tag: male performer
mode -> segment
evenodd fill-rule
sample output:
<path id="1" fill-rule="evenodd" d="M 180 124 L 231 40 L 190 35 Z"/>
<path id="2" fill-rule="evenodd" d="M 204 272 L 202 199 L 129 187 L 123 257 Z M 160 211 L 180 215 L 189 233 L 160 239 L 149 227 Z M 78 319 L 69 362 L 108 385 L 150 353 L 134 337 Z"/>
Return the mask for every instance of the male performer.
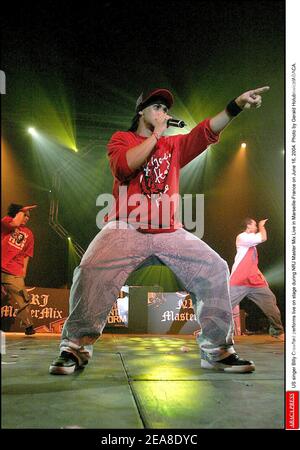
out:
<path id="1" fill-rule="evenodd" d="M 237 251 L 230 278 L 230 293 L 232 309 L 241 302 L 244 297 L 246 297 L 253 301 L 261 309 L 268 319 L 270 323 L 269 331 L 270 335 L 284 342 L 284 331 L 281 319 L 281 315 L 277 305 L 275 296 L 269 287 L 268 283 L 258 267 L 258 254 L 256 246 L 267 240 L 267 232 L 265 226 L 267 219 L 259 221 L 258 226 L 255 220 L 251 218 L 246 218 L 243 223 L 243 232 L 238 235 L 236 239 L 236 245 Z"/>
<path id="2" fill-rule="evenodd" d="M 12 301 L 18 305 L 18 309 L 17 316 L 20 317 L 22 325 L 25 327 L 25 335 L 31 335 L 35 334 L 30 312 L 30 298 L 25 288 L 25 284 L 24 280 L 26 276 L 29 258 L 33 257 L 34 243 L 34 237 L 32 231 L 26 226 L 30 216 L 30 211 L 37 205 L 28 206 L 24 206 L 17 204 L 11 204 L 8 209 L 8 213 L 1 221 L 1 245 L 2 249 L 1 266 L 1 283 L 7 293 L 10 297 Z"/>
<path id="3" fill-rule="evenodd" d="M 108 145 L 108 154 L 114 179 L 113 193 L 116 203 L 107 218 L 108 222 L 91 243 L 75 271 L 70 296 L 70 314 L 63 327 L 60 355 L 50 366 L 50 374 L 70 374 L 87 363 L 92 354 L 92 345 L 101 334 L 114 301 L 129 275 L 148 257 L 155 255 L 174 272 L 194 299 L 197 317 L 201 327 L 201 334 L 197 337 L 201 351 L 201 367 L 232 372 L 250 372 L 255 369 L 254 362 L 240 359 L 234 349 L 231 331 L 232 313 L 229 295 L 229 272 L 227 264 L 219 255 L 200 239 L 183 229 L 176 216 L 176 205 L 172 204 L 168 214 L 164 214 L 164 207 L 170 198 L 179 192 L 179 170 L 205 150 L 209 145 L 217 142 L 221 131 L 243 110 L 261 107 L 261 94 L 268 91 L 270 87 L 263 87 L 245 92 L 229 103 L 225 109 L 214 117 L 200 122 L 190 133 L 164 137 L 170 117 L 167 113 L 174 101 L 172 93 L 167 89 L 159 88 L 141 95 L 137 101 L 135 115 L 129 130 L 115 132 Z"/>

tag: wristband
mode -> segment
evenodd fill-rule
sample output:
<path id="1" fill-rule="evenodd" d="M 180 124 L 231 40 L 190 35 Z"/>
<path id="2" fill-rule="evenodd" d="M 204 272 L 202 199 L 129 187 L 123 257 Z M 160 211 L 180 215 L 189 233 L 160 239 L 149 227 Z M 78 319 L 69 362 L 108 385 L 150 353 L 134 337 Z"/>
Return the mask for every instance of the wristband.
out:
<path id="1" fill-rule="evenodd" d="M 161 138 L 160 137 L 157 132 L 153 132 L 153 134 L 157 141 Z"/>
<path id="2" fill-rule="evenodd" d="M 226 110 L 230 116 L 234 117 L 236 116 L 244 110 L 238 106 L 235 100 L 231 100 L 226 107 Z"/>

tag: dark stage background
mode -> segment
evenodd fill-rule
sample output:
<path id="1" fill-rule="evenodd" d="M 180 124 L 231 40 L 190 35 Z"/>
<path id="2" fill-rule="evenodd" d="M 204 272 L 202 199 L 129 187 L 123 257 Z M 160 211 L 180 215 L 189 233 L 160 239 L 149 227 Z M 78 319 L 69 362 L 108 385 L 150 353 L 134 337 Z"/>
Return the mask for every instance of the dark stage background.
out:
<path id="1" fill-rule="evenodd" d="M 6 95 L 2 95 L 2 217 L 9 203 L 38 204 L 38 209 L 33 211 L 30 225 L 36 237 L 35 255 L 30 264 L 27 285 L 55 288 L 70 286 L 72 270 L 77 261 L 68 241 L 59 237 L 49 224 L 49 209 L 55 174 L 62 182 L 59 194 L 59 221 L 74 240 L 85 249 L 98 231 L 96 224 L 96 199 L 99 194 L 111 192 L 112 179 L 106 155 L 106 144 L 114 131 L 127 129 L 133 116 L 136 99 L 143 89 L 160 86 L 170 88 L 175 96 L 174 116 L 184 119 L 190 128 L 200 121 L 221 111 L 231 99 L 252 88 L 268 85 L 272 88 L 263 98 L 263 105 L 259 110 L 242 113 L 222 134 L 221 141 L 183 170 L 181 178 L 181 193 L 205 193 L 205 224 L 203 240 L 227 260 L 230 268 L 235 254 L 235 237 L 240 230 L 240 221 L 245 217 L 268 218 L 269 240 L 259 248 L 260 265 L 277 297 L 282 314 L 284 310 L 284 96 L 285 17 L 284 1 L 255 0 L 199 1 L 163 1 L 143 2 L 134 0 L 121 3 L 112 1 L 87 2 L 76 8 L 73 2 L 31 3 L 10 6 L 1 19 L 3 34 L 1 69 L 6 73 Z M 33 125 L 42 137 L 38 141 L 26 131 Z M 241 141 L 248 143 L 245 152 L 240 149 Z M 256 310 L 254 305 L 245 304 L 245 308 Z"/>

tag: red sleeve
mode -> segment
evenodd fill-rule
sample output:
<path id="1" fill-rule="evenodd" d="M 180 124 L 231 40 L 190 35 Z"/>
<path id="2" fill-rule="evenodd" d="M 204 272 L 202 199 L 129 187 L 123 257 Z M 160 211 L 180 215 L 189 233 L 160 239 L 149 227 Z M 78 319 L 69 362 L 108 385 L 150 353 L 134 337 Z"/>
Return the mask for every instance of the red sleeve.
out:
<path id="1" fill-rule="evenodd" d="M 209 123 L 211 119 L 207 118 L 192 129 L 190 133 L 183 135 L 178 135 L 174 138 L 178 139 L 178 143 L 180 166 L 182 168 L 200 154 L 211 144 L 218 142 L 219 138 L 219 134 L 214 133 L 211 129 Z"/>
<path id="2" fill-rule="evenodd" d="M 9 216 L 6 216 L 1 219 L 1 228 L 7 232 L 13 231 L 15 227 L 11 226 L 10 223 L 13 219 L 13 218 Z"/>
<path id="3" fill-rule="evenodd" d="M 126 153 L 131 147 L 125 132 L 117 132 L 113 134 L 113 135 L 108 144 L 108 154 L 111 170 L 115 178 L 122 182 L 131 177 L 134 172 L 129 168 L 126 157 Z"/>
<path id="4" fill-rule="evenodd" d="M 34 237 L 32 233 L 33 232 L 30 232 L 26 246 L 24 250 L 24 255 L 26 256 L 33 257 L 34 251 Z"/>

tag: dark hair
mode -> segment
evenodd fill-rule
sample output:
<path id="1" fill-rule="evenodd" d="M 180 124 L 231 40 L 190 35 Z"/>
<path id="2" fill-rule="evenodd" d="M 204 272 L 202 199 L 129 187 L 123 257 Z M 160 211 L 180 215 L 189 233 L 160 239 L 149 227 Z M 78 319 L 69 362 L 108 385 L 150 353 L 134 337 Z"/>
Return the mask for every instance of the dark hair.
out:
<path id="1" fill-rule="evenodd" d="M 241 223 L 241 226 L 244 231 L 246 229 L 248 225 L 250 225 L 253 220 L 255 221 L 255 219 L 249 217 L 245 218 Z"/>
<path id="2" fill-rule="evenodd" d="M 129 131 L 133 132 L 137 130 L 139 124 L 140 114 L 138 113 L 136 113 L 132 120 L 131 125 L 129 129 L 126 131 Z"/>
<path id="3" fill-rule="evenodd" d="M 18 212 L 23 208 L 23 205 L 11 203 L 8 208 L 7 214 L 11 217 L 15 217 Z"/>

